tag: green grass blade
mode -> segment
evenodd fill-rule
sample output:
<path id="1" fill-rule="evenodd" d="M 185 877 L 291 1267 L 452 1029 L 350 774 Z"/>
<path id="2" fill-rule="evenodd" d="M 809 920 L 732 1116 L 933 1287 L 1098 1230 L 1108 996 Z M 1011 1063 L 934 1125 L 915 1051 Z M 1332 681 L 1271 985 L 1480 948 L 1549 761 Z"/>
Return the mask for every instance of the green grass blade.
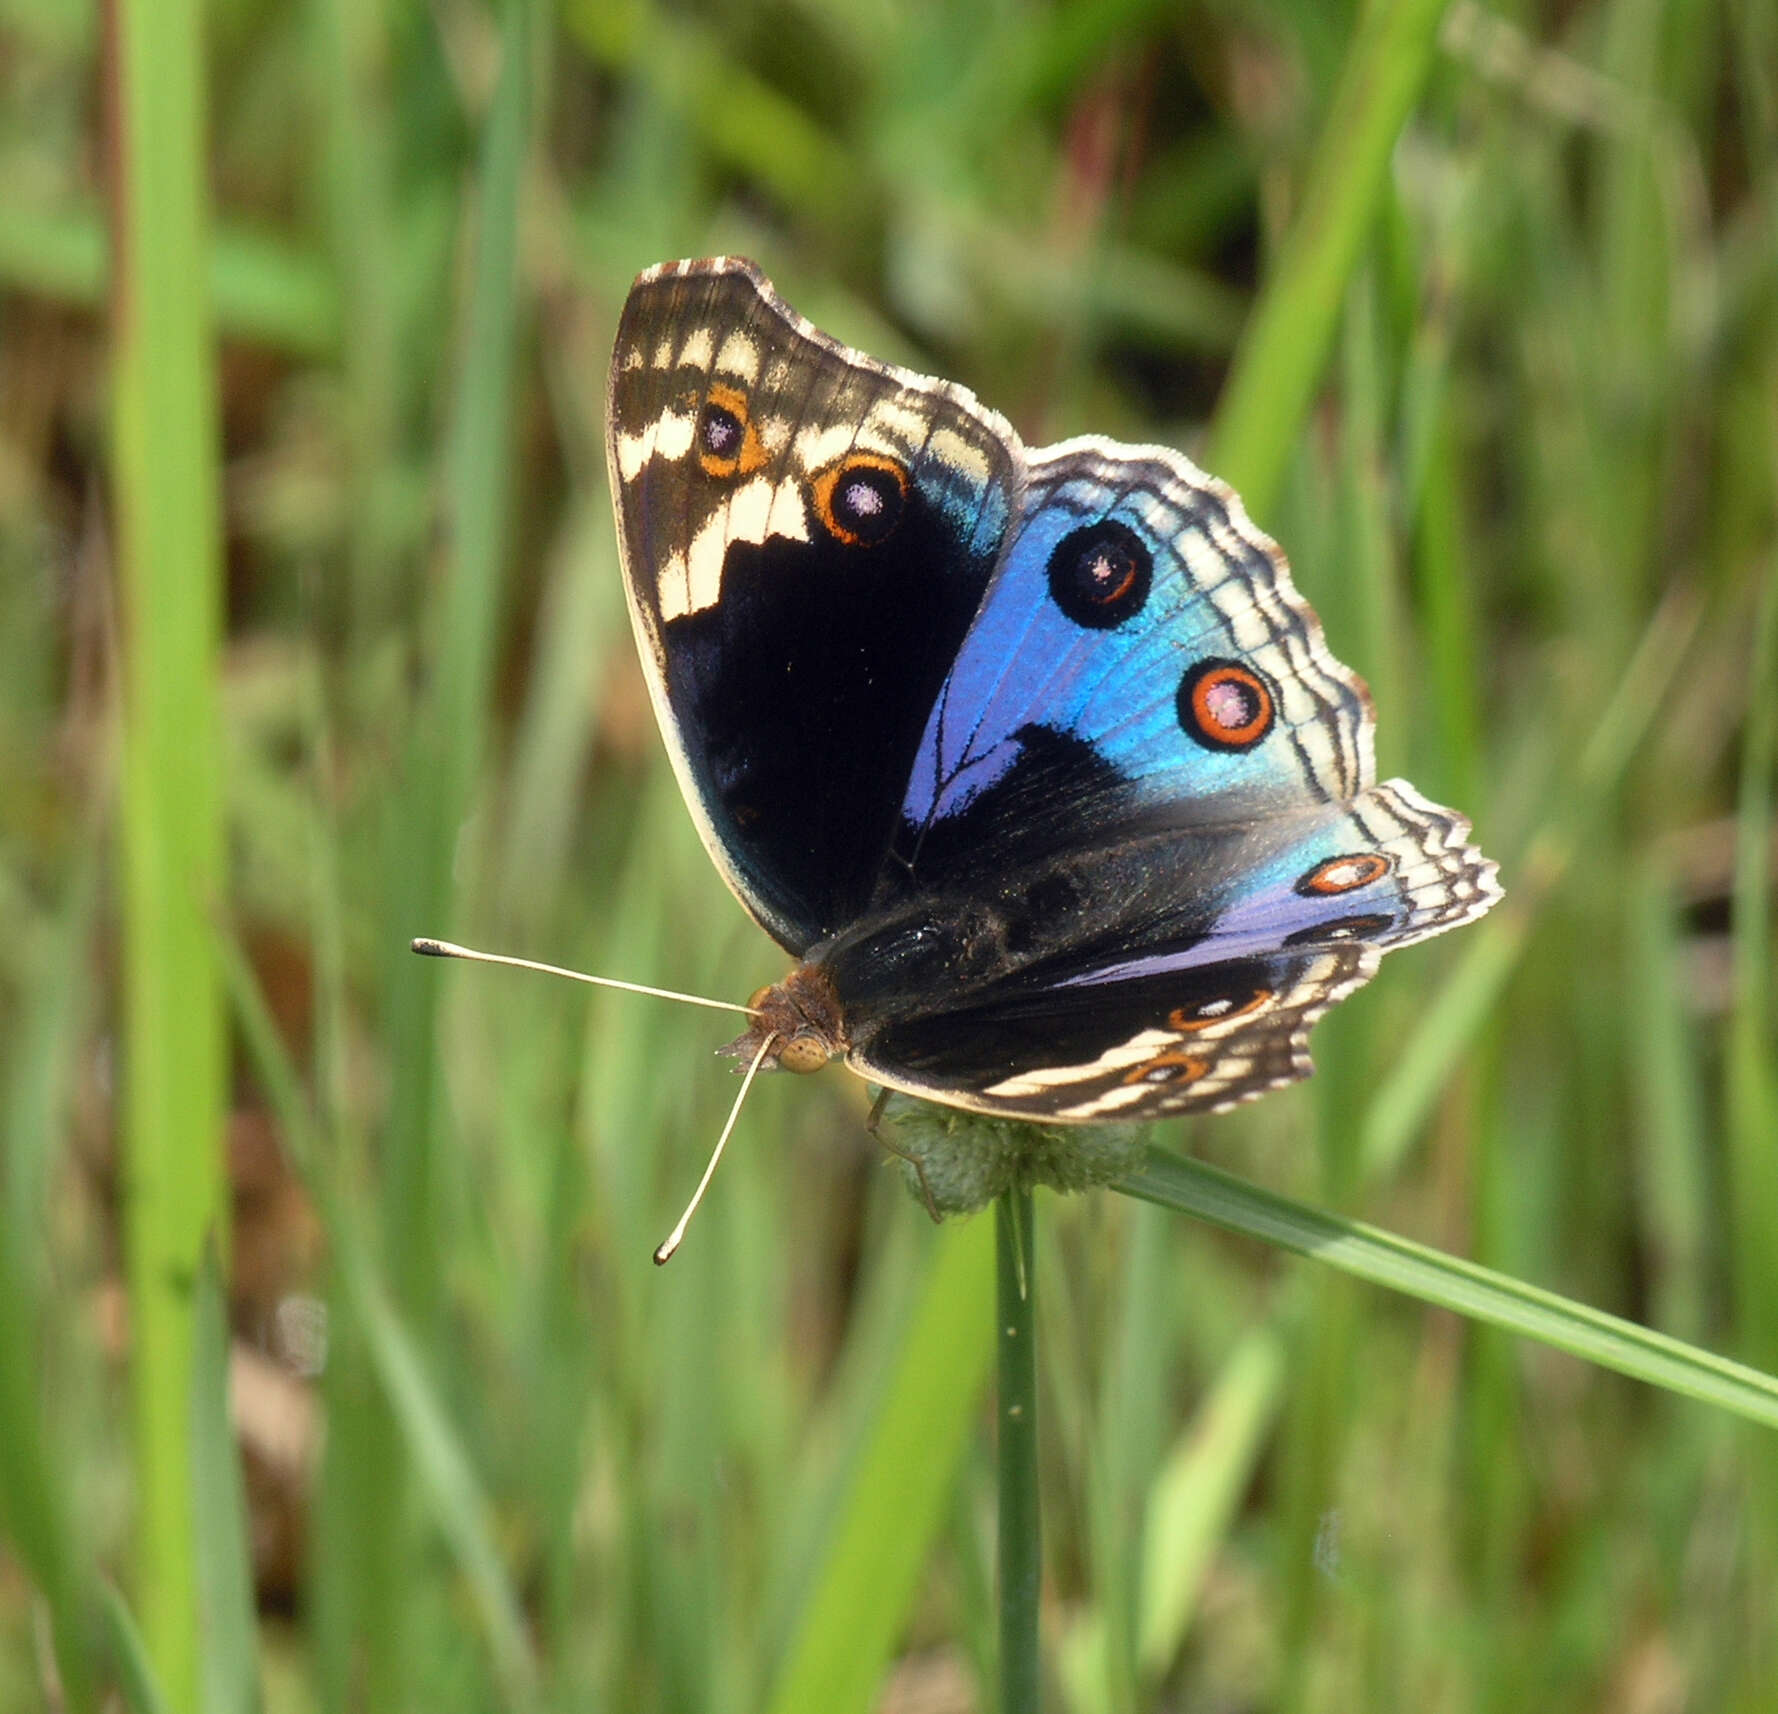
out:
<path id="1" fill-rule="evenodd" d="M 124 610 L 123 857 L 126 1207 L 137 1484 L 136 1569 L 144 1635 L 169 1699 L 182 1710 L 198 1706 L 200 1646 L 188 1432 L 193 1360 L 192 1292 L 205 1242 L 223 1216 L 221 1152 L 226 1055 L 207 919 L 223 885 L 218 685 L 221 600 L 216 385 L 208 295 L 191 287 L 207 256 L 201 10 L 194 0 L 127 1 L 113 10 L 111 86 L 115 90 L 112 306 L 115 492 Z"/>
<path id="2" fill-rule="evenodd" d="M 1288 460 L 1332 342 L 1346 287 L 1385 191 L 1395 142 L 1435 60 L 1437 30 L 1448 0 L 1377 0 L 1367 8 L 1345 62 L 1301 195 L 1299 211 L 1239 346 L 1205 452 L 1205 464 L 1242 494 L 1248 510 L 1263 521 L 1275 504 Z"/>
<path id="3" fill-rule="evenodd" d="M 801 1623 L 766 1706 L 775 1714 L 861 1714 L 871 1706 L 892 1647 L 902 1631 L 927 1554 L 937 1534 L 992 1361 L 994 1346 L 989 1308 L 994 1288 L 995 1254 L 991 1222 L 977 1220 L 944 1228 L 934 1235 L 926 1284 L 907 1328 L 884 1403 L 867 1432 L 818 1575 L 803 1603 Z"/>
<path id="4" fill-rule="evenodd" d="M 256 1611 L 247 1537 L 248 1521 L 240 1458 L 230 1413 L 230 1352 L 223 1283 L 213 1248 L 205 1257 L 197 1282 L 196 1329 L 190 1435 L 201 1635 L 204 1714 L 252 1714 L 259 1706 Z"/>
<path id="5" fill-rule="evenodd" d="M 391 1053 L 395 1076 L 386 1147 L 384 1232 L 394 1288 L 409 1315 L 430 1318 L 435 1294 L 442 1205 L 436 1041 L 438 983 L 430 971 L 417 971 L 406 949 L 413 934 L 448 932 L 451 920 L 451 861 L 487 746 L 488 706 L 511 497 L 513 398 L 518 326 L 517 233 L 520 178 L 528 144 L 531 0 L 510 0 L 504 9 L 500 72 L 482 140 L 474 270 L 455 411 L 444 470 L 450 552 L 434 691 L 417 711 L 403 792 L 395 802 L 390 839 L 392 908 L 397 918 L 387 939 Z"/>
<path id="6" fill-rule="evenodd" d="M 1634 1078 L 1639 1213 L 1649 1250 L 1651 1321 L 1679 1337 L 1695 1340 L 1707 1324 L 1709 1265 L 1713 1244 L 1709 1156 L 1695 1025 L 1689 1014 L 1679 907 L 1667 864 L 1650 859 L 1637 876 L 1627 899 L 1626 937 L 1631 955 L 1630 982 L 1640 1001 L 1627 1021 L 1627 1052 Z"/>
<path id="7" fill-rule="evenodd" d="M 1121 1181 L 1117 1188 L 1327 1264 L 1353 1276 L 1503 1329 L 1530 1337 L 1585 1360 L 1772 1427 L 1778 1427 L 1778 1379 L 1529 1284 L 1347 1218 L 1306 1207 L 1206 1165 L 1154 1147 L 1143 1170 Z"/>
<path id="8" fill-rule="evenodd" d="M 1142 1593 L 1138 1638 L 1140 1665 L 1149 1681 L 1157 1681 L 1175 1659 L 1194 1614 L 1212 1558 L 1222 1543 L 1271 1430 L 1286 1379 L 1286 1349 L 1277 1334 L 1264 1327 L 1247 1335 L 1231 1354 L 1192 1423 L 1167 1458 L 1152 1487 L 1144 1521 Z"/>
<path id="9" fill-rule="evenodd" d="M 1361 1122 L 1360 1160 L 1366 1177 L 1386 1176 L 1400 1163 L 1467 1046 L 1475 1039 L 1527 947 L 1537 912 L 1565 878 L 1587 833 L 1657 715 L 1697 629 L 1700 611 L 1690 600 L 1671 599 L 1656 611 L 1588 742 L 1559 807 L 1507 878 L 1507 898 L 1470 935 L 1453 971 L 1422 1014 L 1366 1106 Z"/>
<path id="10" fill-rule="evenodd" d="M 107 1582 L 100 1590 L 99 1612 L 123 1700 L 131 1714 L 173 1714 L 172 1707 L 162 1690 L 144 1639 L 120 1592 Z"/>
<path id="11" fill-rule="evenodd" d="M 80 1714 L 96 1706 L 88 1654 L 87 1597 L 61 1469 L 45 1439 L 42 1421 L 42 1389 L 33 1299 L 5 1241 L 0 1234 L 0 1532 L 46 1602 L 52 1624 L 57 1665 L 68 1706 Z"/>
<path id="12" fill-rule="evenodd" d="M 40 955 L 28 963 L 31 1003 L 13 1046 L 0 1120 L 0 1471 L 0 1528 L 47 1606 L 64 1698 L 78 1714 L 95 1706 L 91 1645 L 92 1592 L 84 1545 L 76 1534 L 66 1469 L 54 1450 L 60 1400 L 45 1384 L 44 1337 L 54 1281 L 47 1237 L 53 1204 L 52 1182 L 69 1120 L 78 1056 L 89 1008 L 89 948 L 95 924 L 102 844 L 97 816 L 88 825 L 85 853 L 67 884 L 67 895 Z"/>
<path id="13" fill-rule="evenodd" d="M 354 1268 L 350 1291 L 379 1375 L 435 1517 L 466 1576 L 491 1647 L 506 1706 L 523 1710 L 534 1701 L 537 1671 L 522 1610 L 494 1545 L 487 1502 L 460 1440 L 435 1392 L 416 1347 L 374 1277 Z"/>
<path id="14" fill-rule="evenodd" d="M 1774 772 L 1778 767 L 1778 569 L 1768 568 L 1757 606 L 1749 668 L 1749 694 L 1739 782 L 1733 901 L 1735 998 L 1729 1037 L 1728 1072 L 1729 1156 L 1732 1189 L 1738 1215 L 1733 1266 L 1742 1348 L 1758 1362 L 1778 1363 L 1778 1296 L 1771 1277 L 1772 1258 L 1778 1251 L 1778 1074 L 1773 1067 L 1771 882 Z"/>
<path id="15" fill-rule="evenodd" d="M 250 967 L 234 942 L 224 939 L 218 949 L 245 1049 L 277 1120 L 290 1155 L 325 1216 L 349 1302 L 367 1342 L 373 1364 L 440 1533 L 451 1548 L 477 1605 L 508 1707 L 526 1708 L 534 1701 L 538 1673 L 521 1605 L 496 1551 L 488 1505 L 469 1458 L 425 1368 L 418 1349 L 377 1276 L 358 1220 L 322 1174 L 314 1124 L 299 1079 Z"/>

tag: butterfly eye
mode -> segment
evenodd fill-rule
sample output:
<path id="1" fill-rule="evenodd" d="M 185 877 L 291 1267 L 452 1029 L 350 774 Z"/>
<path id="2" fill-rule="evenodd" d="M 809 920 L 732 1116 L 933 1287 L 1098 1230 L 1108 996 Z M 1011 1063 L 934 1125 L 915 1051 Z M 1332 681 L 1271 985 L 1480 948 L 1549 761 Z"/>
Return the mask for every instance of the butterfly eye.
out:
<path id="1" fill-rule="evenodd" d="M 810 1074 L 823 1068 L 832 1056 L 832 1049 L 826 1041 L 813 1032 L 802 1032 L 794 1036 L 779 1049 L 775 1057 L 778 1066 L 786 1071 L 798 1074 Z"/>
<path id="2" fill-rule="evenodd" d="M 1106 629 L 1119 625 L 1138 613 L 1146 601 L 1152 578 L 1152 555 L 1137 533 L 1115 520 L 1104 519 L 1069 533 L 1054 547 L 1047 566 L 1051 596 L 1069 620 L 1086 628 Z"/>
<path id="3" fill-rule="evenodd" d="M 1252 670 L 1236 662 L 1212 659 L 1199 662 L 1184 677 L 1177 698 L 1178 719 L 1186 734 L 1211 749 L 1247 750 L 1262 740 L 1272 727 L 1276 705 L 1266 683 Z"/>
<path id="4" fill-rule="evenodd" d="M 695 446 L 700 465 L 708 475 L 723 479 L 750 472 L 765 462 L 764 451 L 750 421 L 746 398 L 732 386 L 713 384 L 700 410 L 695 431 Z"/>
<path id="5" fill-rule="evenodd" d="M 1360 853 L 1328 859 L 1301 877 L 1295 884 L 1295 891 L 1305 895 L 1334 895 L 1358 889 L 1379 879 L 1391 871 L 1392 860 L 1383 853 Z"/>
<path id="6" fill-rule="evenodd" d="M 829 533 L 848 546 L 874 546 L 892 534 L 900 520 L 906 502 L 908 481 L 904 467 L 884 455 L 856 451 L 849 459 L 816 477 L 813 486 L 814 507 L 819 521 Z"/>

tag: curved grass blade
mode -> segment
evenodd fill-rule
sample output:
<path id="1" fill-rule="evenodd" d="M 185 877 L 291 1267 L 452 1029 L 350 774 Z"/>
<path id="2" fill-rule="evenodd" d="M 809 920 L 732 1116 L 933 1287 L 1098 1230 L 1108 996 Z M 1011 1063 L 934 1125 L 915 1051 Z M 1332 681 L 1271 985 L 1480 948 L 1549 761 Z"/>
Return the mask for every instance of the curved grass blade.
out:
<path id="1" fill-rule="evenodd" d="M 1328 1264 L 1354 1276 L 1485 1323 L 1538 1340 L 1580 1358 L 1771 1427 L 1778 1427 L 1778 1378 L 1537 1287 L 1359 1222 L 1302 1205 L 1204 1164 L 1152 1146 L 1145 1166 L 1114 1188 Z"/>

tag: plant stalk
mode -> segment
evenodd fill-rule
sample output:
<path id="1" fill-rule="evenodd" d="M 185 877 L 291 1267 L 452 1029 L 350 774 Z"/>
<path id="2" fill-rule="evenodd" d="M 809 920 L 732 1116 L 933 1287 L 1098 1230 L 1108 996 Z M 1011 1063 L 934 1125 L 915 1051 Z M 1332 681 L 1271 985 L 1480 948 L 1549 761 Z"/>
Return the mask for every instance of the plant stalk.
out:
<path id="1" fill-rule="evenodd" d="M 998 1398 L 997 1402 L 1000 1706 L 1004 1714 L 1035 1714 L 1040 1704 L 1039 1622 L 1041 1582 L 1041 1541 L 1037 1457 L 1033 1198 L 1030 1188 L 1016 1187 L 1003 1193 L 996 1206 Z"/>
<path id="2" fill-rule="evenodd" d="M 197 0 L 112 0 L 105 13 L 111 127 L 113 492 L 122 607 L 121 917 L 124 1074 L 121 1132 L 135 1430 L 134 1567 L 143 1639 L 171 1707 L 198 1707 L 202 1642 L 191 1445 L 194 1293 L 206 1239 L 226 1222 L 222 1146 L 227 1060 L 210 922 L 224 889 L 219 681 L 222 610 L 217 388 L 208 290 L 203 11 Z"/>

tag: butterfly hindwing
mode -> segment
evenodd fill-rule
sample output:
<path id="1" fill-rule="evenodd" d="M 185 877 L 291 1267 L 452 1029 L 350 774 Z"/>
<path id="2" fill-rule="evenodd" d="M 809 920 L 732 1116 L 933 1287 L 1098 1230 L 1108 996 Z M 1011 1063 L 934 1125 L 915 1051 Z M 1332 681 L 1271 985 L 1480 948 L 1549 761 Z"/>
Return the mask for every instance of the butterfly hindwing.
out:
<path id="1" fill-rule="evenodd" d="M 1319 1014 L 1368 979 L 1379 955 L 1371 948 L 1348 946 L 1207 964 L 1169 977 L 1135 977 L 1092 991 L 1038 988 L 949 1015 L 902 1020 L 852 1054 L 853 1069 L 904 1091 L 1002 1117 L 1048 1122 L 1147 1120 L 1196 1111 L 1219 1111 L 1308 1075 L 1307 1031 Z"/>
<path id="2" fill-rule="evenodd" d="M 1290 814 L 1307 805 L 1349 800 L 1372 783 L 1371 710 L 1362 682 L 1333 658 L 1274 545 L 1250 524 L 1236 496 L 1174 452 L 1084 439 L 1030 454 L 1030 476 L 1004 558 L 927 724 L 904 801 L 896 852 L 917 883 L 936 881 L 957 863 L 994 864 L 1031 848 L 1030 781 L 1043 797 L 1068 796 L 1067 838 L 1079 839 L 1082 825 L 1164 825 L 1181 832 Z"/>
<path id="3" fill-rule="evenodd" d="M 882 366 L 825 338 L 784 304 L 749 263 L 719 259 L 666 265 L 641 277 L 626 304 L 613 356 L 607 447 L 633 621 L 663 730 L 706 844 L 731 886 L 779 942 L 798 954 L 862 910 L 896 827 L 896 808 L 926 721 L 995 564 L 1022 475 L 1022 454 L 1013 432 L 961 389 Z"/>
<path id="4" fill-rule="evenodd" d="M 1485 912 L 1499 895 L 1492 866 L 1472 850 L 1463 818 L 1428 802 L 1403 781 L 1374 786 L 1350 805 L 1328 806 L 1192 840 L 1151 834 L 1008 879 L 995 903 L 977 900 L 961 934 L 955 908 L 861 925 L 826 951 L 841 989 L 854 995 L 853 1068 L 903 1090 L 1005 1116 L 1080 1121 L 1223 1109 L 1308 1074 L 1307 1031 L 1322 1012 L 1371 978 L 1384 951 L 1443 932 Z M 899 948 L 923 946 L 929 961 L 969 974 L 948 993 Z"/>

